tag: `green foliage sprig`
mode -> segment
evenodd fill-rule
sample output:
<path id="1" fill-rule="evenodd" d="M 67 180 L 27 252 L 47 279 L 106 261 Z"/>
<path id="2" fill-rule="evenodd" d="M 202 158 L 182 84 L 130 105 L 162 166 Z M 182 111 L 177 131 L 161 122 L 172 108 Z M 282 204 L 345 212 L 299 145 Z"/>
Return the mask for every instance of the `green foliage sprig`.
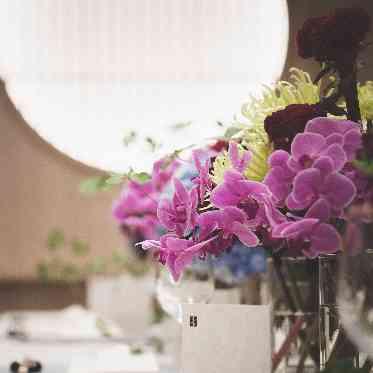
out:
<path id="1" fill-rule="evenodd" d="M 90 250 L 90 245 L 85 241 L 81 239 L 75 238 L 67 240 L 64 233 L 61 229 L 54 229 L 49 232 L 46 242 L 46 247 L 48 251 L 46 258 L 40 261 L 37 266 L 37 275 L 40 280 L 47 282 L 63 282 L 72 283 L 81 281 L 92 275 L 117 275 L 127 273 L 133 276 L 143 276 L 149 269 L 149 263 L 134 260 L 127 254 L 128 250 L 115 250 L 107 256 L 95 257 L 93 259 L 89 258 Z"/>

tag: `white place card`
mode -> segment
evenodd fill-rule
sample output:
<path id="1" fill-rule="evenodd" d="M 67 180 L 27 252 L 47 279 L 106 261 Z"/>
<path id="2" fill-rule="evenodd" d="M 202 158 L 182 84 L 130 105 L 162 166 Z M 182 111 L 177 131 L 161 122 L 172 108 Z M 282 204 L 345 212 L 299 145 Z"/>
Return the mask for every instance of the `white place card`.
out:
<path id="1" fill-rule="evenodd" d="M 271 364 L 270 306 L 258 306 L 215 304 L 184 304 L 183 309 L 182 364 L 181 373 L 271 373 Z"/>

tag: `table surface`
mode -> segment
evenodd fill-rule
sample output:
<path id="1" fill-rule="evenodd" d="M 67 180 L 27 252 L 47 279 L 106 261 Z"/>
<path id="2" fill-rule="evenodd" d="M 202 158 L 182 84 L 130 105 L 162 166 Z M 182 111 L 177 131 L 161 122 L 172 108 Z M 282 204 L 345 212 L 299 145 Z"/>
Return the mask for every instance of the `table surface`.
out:
<path id="1" fill-rule="evenodd" d="M 82 342 L 66 343 L 62 343 L 52 342 L 48 343 L 34 342 L 23 342 L 2 338 L 0 341 L 0 373 L 9 373 L 9 366 L 12 361 L 19 361 L 26 357 L 41 361 L 43 365 L 43 373 L 91 373 L 92 362 L 102 355 L 102 351 L 111 351 L 122 347 L 124 360 L 126 355 L 126 346 L 122 346 L 114 343 L 91 342 L 87 343 Z M 141 359 L 144 359 L 144 366 L 151 367 L 154 356 L 150 353 L 145 353 L 129 357 L 131 358 L 131 364 L 125 364 L 125 366 L 132 366 L 134 370 L 126 368 L 115 367 L 115 362 L 111 361 L 111 368 L 106 372 L 102 371 L 102 373 L 110 373 L 115 371 L 115 373 L 146 373 L 150 370 L 141 370 Z M 156 359 L 160 369 L 156 372 L 163 373 L 176 373 L 175 369 L 164 363 L 168 360 L 166 356 L 157 356 Z M 101 367 L 104 364 L 103 359 L 99 359 Z"/>

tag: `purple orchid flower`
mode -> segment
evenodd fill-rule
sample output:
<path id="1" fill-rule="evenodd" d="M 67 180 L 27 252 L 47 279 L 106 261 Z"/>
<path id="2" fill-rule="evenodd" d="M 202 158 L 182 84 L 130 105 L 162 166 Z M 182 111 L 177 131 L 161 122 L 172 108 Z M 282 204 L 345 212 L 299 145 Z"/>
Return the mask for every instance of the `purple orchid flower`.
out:
<path id="1" fill-rule="evenodd" d="M 128 216 L 127 218 L 123 219 L 121 224 L 127 233 L 129 233 L 136 237 L 140 237 L 148 239 L 158 239 L 160 235 L 161 227 L 158 218 L 154 215 L 150 215 L 136 216 Z"/>
<path id="2" fill-rule="evenodd" d="M 290 210 L 303 210 L 309 208 L 320 199 L 325 200 L 329 205 L 335 216 L 339 216 L 343 208 L 347 207 L 353 200 L 356 194 L 356 188 L 352 181 L 347 177 L 338 172 L 333 171 L 334 163 L 329 157 L 324 156 L 314 163 L 313 167 L 309 168 L 298 173 L 294 179 L 292 192 L 287 199 L 286 204 Z"/>
<path id="3" fill-rule="evenodd" d="M 171 160 L 167 157 L 159 160 L 155 162 L 153 166 L 152 177 L 152 185 L 154 189 L 158 191 L 162 191 L 168 185 L 176 170 L 179 168 L 180 164 L 177 160 Z"/>
<path id="4" fill-rule="evenodd" d="M 176 232 L 177 235 L 181 237 L 190 233 L 196 224 L 196 220 L 198 215 L 196 210 L 198 205 L 198 192 L 196 187 L 188 191 L 180 180 L 174 178 L 175 191 L 172 200 L 164 199 L 159 202 L 157 213 L 160 223 L 170 231 Z"/>
<path id="5" fill-rule="evenodd" d="M 340 236 L 336 229 L 331 225 L 327 223 L 330 217 L 330 208 L 328 202 L 320 198 L 307 212 L 305 217 L 291 222 L 286 222 L 278 225 L 273 228 L 272 233 L 274 237 L 285 239 L 290 250 L 299 252 L 310 258 L 314 258 L 321 254 L 329 254 L 334 253 L 341 249 L 341 245 L 342 241 Z"/>
<path id="6" fill-rule="evenodd" d="M 147 182 L 143 184 L 131 181 L 127 184 L 120 197 L 113 205 L 113 215 L 120 225 L 137 235 L 150 239 L 159 237 L 160 224 L 157 219 L 157 204 L 158 194 L 154 190 L 151 182 Z"/>
<path id="7" fill-rule="evenodd" d="M 309 132 L 296 135 L 291 146 L 291 155 L 283 151 L 275 151 L 270 158 L 270 170 L 265 181 L 275 198 L 278 206 L 283 206 L 284 200 L 287 207 L 291 210 L 303 210 L 308 208 L 320 198 L 326 199 L 336 216 L 340 215 L 343 208 L 350 204 L 356 193 L 356 189 L 352 182 L 340 172 L 345 168 L 349 158 L 343 146 L 345 144 L 343 136 L 350 136 L 355 130 L 355 123 L 347 121 L 341 128 L 332 121 L 331 123 L 332 129 L 328 132 L 318 128 L 320 122 L 326 127 L 325 118 L 318 118 L 313 120 L 313 126 L 307 124 L 308 131 L 315 130 L 315 132 Z M 333 126 L 338 128 L 339 132 L 333 131 Z M 345 127 L 351 129 L 346 131 Z M 338 139 L 342 139 L 340 143 Z"/>
<path id="8" fill-rule="evenodd" d="M 294 172 L 297 172 L 312 166 L 315 161 L 321 156 L 327 156 L 334 162 L 334 171 L 340 171 L 344 166 L 347 161 L 347 156 L 341 144 L 335 143 L 328 144 L 325 138 L 321 135 L 317 133 L 303 133 L 296 135 L 291 145 L 291 157 L 289 158 L 288 165 Z"/>
<path id="9" fill-rule="evenodd" d="M 259 240 L 252 230 L 254 228 L 250 223 L 245 213 L 240 208 L 229 206 L 222 209 L 205 212 L 199 216 L 198 222 L 199 230 L 200 228 L 199 235 L 201 240 L 205 240 L 206 238 L 218 233 L 221 233 L 219 237 L 220 238 L 227 241 L 232 241 L 235 236 L 245 245 L 249 247 L 253 247 L 259 245 Z"/>
<path id="10" fill-rule="evenodd" d="M 328 145 L 333 144 L 339 144 L 345 152 L 348 161 L 354 160 L 357 150 L 361 149 L 362 143 L 361 134 L 359 124 L 348 120 L 344 120 L 321 117 L 310 120 L 307 124 L 305 130 L 306 133 L 315 133 L 324 137 Z"/>
<path id="11" fill-rule="evenodd" d="M 157 203 L 155 198 L 155 194 L 152 187 L 152 184 L 149 182 L 143 184 L 131 181 L 124 189 L 119 199 L 114 202 L 113 211 L 114 217 L 120 222 L 125 218 L 134 215 L 152 214 L 156 214 L 157 208 Z"/>
<path id="12" fill-rule="evenodd" d="M 250 151 L 243 151 L 242 155 L 240 157 L 238 145 L 236 142 L 231 141 L 229 144 L 228 155 L 231 162 L 235 170 L 241 173 L 244 172 L 248 165 L 252 157 L 252 155 Z"/>
<path id="13" fill-rule="evenodd" d="M 284 206 L 286 200 L 290 193 L 292 188 L 292 184 L 295 174 L 296 173 L 289 168 L 288 163 L 290 157 L 289 153 L 283 150 L 276 150 L 270 157 L 268 161 L 269 163 L 270 169 L 265 178 L 263 182 L 267 185 L 273 196 L 278 206 Z"/>
<path id="14" fill-rule="evenodd" d="M 268 188 L 265 184 L 245 179 L 243 175 L 236 171 L 229 170 L 224 173 L 224 182 L 215 188 L 212 192 L 210 198 L 211 204 L 221 209 L 228 207 L 236 207 L 243 211 L 251 225 L 260 224 L 262 215 L 261 207 L 262 209 L 261 203 L 265 195 L 270 196 L 270 192 Z"/>
<path id="15" fill-rule="evenodd" d="M 197 185 L 199 192 L 199 197 L 201 202 L 203 202 L 205 198 L 206 192 L 211 191 L 213 186 L 213 183 L 209 172 L 210 172 L 211 163 L 210 156 L 207 152 L 202 152 L 199 150 L 193 152 L 193 157 L 194 163 L 198 173 L 198 176 L 192 182 Z"/>
<path id="16" fill-rule="evenodd" d="M 171 273 L 174 280 L 178 281 L 183 270 L 187 266 L 192 263 L 194 257 L 203 256 L 205 255 L 204 248 L 216 238 L 214 237 L 207 240 L 199 242 L 193 242 L 195 241 L 180 238 L 174 234 L 166 234 L 161 237 L 159 241 L 149 240 L 139 243 L 144 250 L 151 250 L 159 262 L 167 266 Z"/>

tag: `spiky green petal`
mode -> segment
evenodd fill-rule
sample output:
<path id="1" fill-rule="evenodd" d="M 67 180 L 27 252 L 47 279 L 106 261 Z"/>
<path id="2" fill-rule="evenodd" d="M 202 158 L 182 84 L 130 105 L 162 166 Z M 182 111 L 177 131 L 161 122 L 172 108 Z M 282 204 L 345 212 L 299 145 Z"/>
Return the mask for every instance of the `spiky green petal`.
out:
<path id="1" fill-rule="evenodd" d="M 262 127 L 266 117 L 274 112 L 282 109 L 291 104 L 312 104 L 317 103 L 320 99 L 320 84 L 314 85 L 309 74 L 297 68 L 291 68 L 290 70 L 291 74 L 289 82 L 285 81 L 281 81 L 274 85 L 273 87 L 265 86 L 261 98 L 256 98 L 252 96 L 248 102 L 244 104 L 241 111 L 243 116 L 250 121 L 253 126 L 258 126 Z"/>
<path id="2" fill-rule="evenodd" d="M 364 85 L 360 85 L 358 86 L 358 90 L 360 109 L 363 120 L 367 121 L 368 120 L 373 120 L 373 81 L 367 81 Z"/>
<path id="3" fill-rule="evenodd" d="M 223 152 L 217 156 L 213 163 L 213 167 L 211 177 L 214 183 L 218 185 L 222 183 L 224 178 L 224 174 L 226 170 L 232 169 L 232 165 L 229 159 L 227 152 Z"/>
<path id="4" fill-rule="evenodd" d="M 240 146 L 240 151 L 244 151 L 246 149 L 250 150 L 252 157 L 247 167 L 243 173 L 246 178 L 250 180 L 259 181 L 263 180 L 268 171 L 268 158 L 273 150 L 266 137 L 262 137 L 257 133 L 248 130 Z M 225 171 L 233 168 L 227 152 L 224 152 L 217 156 L 213 164 L 212 177 L 213 181 L 217 184 L 223 183 L 223 180 Z"/>

